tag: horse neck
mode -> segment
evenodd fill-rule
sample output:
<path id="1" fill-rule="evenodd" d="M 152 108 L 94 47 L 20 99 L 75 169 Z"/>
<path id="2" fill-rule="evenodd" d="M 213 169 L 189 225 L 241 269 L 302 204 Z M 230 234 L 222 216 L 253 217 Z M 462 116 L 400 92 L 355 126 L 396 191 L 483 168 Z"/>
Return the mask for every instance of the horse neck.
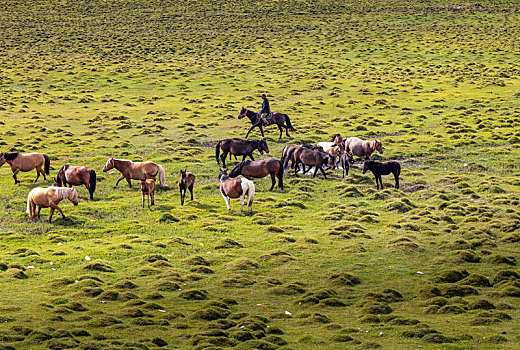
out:
<path id="1" fill-rule="evenodd" d="M 247 110 L 246 114 L 251 121 L 256 120 L 258 117 L 258 113 L 257 113 L 253 111 Z"/>
<path id="2" fill-rule="evenodd" d="M 115 159 L 115 157 L 113 160 L 114 168 L 120 171 L 131 165 L 132 161 L 128 160 Z"/>
<path id="3" fill-rule="evenodd" d="M 56 195 L 60 201 L 61 200 L 68 198 L 70 189 L 65 187 L 57 187 L 56 190 Z"/>

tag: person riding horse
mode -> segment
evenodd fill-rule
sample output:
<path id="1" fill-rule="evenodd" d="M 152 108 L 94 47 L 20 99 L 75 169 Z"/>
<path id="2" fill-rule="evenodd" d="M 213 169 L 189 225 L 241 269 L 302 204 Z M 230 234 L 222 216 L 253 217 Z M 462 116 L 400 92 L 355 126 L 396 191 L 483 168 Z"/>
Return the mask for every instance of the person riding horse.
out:
<path id="1" fill-rule="evenodd" d="M 258 114 L 265 125 L 269 125 L 270 124 L 269 121 L 271 117 L 271 113 L 268 99 L 266 98 L 266 94 L 262 94 L 261 97 L 263 100 L 262 106 L 261 109 Z"/>

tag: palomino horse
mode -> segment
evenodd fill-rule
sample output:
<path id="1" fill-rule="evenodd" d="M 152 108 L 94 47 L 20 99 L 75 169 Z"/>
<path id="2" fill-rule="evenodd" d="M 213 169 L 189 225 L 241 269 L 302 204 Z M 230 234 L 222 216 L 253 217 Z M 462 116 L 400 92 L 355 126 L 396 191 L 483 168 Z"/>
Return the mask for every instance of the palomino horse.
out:
<path id="1" fill-rule="evenodd" d="M 155 180 L 153 179 L 147 179 L 146 176 L 142 176 L 140 184 L 140 188 L 142 193 L 142 205 L 144 209 L 145 203 L 145 196 L 147 196 L 148 202 L 148 207 L 150 210 L 150 198 L 151 200 L 151 205 L 154 205 L 155 189 Z"/>
<path id="2" fill-rule="evenodd" d="M 383 152 L 382 144 L 380 140 L 371 140 L 373 141 L 364 140 L 354 137 L 350 137 L 345 140 L 345 151 L 351 153 L 355 156 L 361 157 L 365 157 L 366 161 L 370 159 L 371 154 L 377 150 L 381 155 Z"/>
<path id="3" fill-rule="evenodd" d="M 223 163 L 224 168 L 225 166 L 225 160 L 229 152 L 231 160 L 231 155 L 239 156 L 242 155 L 244 161 L 248 155 L 253 161 L 254 159 L 252 153 L 256 150 L 258 150 L 262 156 L 264 150 L 268 155 L 269 149 L 267 143 L 265 139 L 259 140 L 247 140 L 235 138 L 218 141 L 216 145 L 216 153 L 215 153 L 217 164 L 220 164 L 220 159 Z M 219 154 L 222 149 L 222 155 Z"/>
<path id="4" fill-rule="evenodd" d="M 139 180 L 144 176 L 147 178 L 155 178 L 158 174 L 159 176 L 160 187 L 166 187 L 165 178 L 165 172 L 162 166 L 150 161 L 140 162 L 134 162 L 124 159 L 117 159 L 111 156 L 107 161 L 102 171 L 105 172 L 114 168 L 122 173 L 121 177 L 116 182 L 115 187 L 122 179 L 126 179 L 131 189 L 132 185 L 130 179 Z"/>
<path id="5" fill-rule="evenodd" d="M 271 113 L 270 118 L 266 120 L 264 120 L 255 112 L 242 107 L 237 119 L 241 119 L 247 117 L 250 119 L 252 126 L 248 131 L 245 137 L 246 139 L 249 134 L 255 127 L 259 127 L 263 138 L 264 136 L 263 127 L 275 124 L 278 126 L 280 133 L 279 140 L 282 136 L 282 127 L 285 128 L 286 135 L 289 137 L 288 130 L 295 131 L 295 130 L 291 124 L 288 114 L 276 113 Z"/>
<path id="6" fill-rule="evenodd" d="M 195 175 L 191 172 L 187 172 L 187 169 L 183 170 L 180 170 L 180 175 L 178 183 L 179 191 L 180 189 L 181 203 L 181 207 L 184 203 L 186 194 L 186 190 L 187 188 L 190 192 L 191 196 L 191 200 L 193 200 L 193 188 L 195 179 Z"/>
<path id="7" fill-rule="evenodd" d="M 236 178 L 239 174 L 249 179 L 252 177 L 255 178 L 262 178 L 270 174 L 272 182 L 272 185 L 270 189 L 272 191 L 276 183 L 276 177 L 278 177 L 278 187 L 283 191 L 283 178 L 284 170 L 283 165 L 281 161 L 273 158 L 256 161 L 252 161 L 246 160 L 240 163 L 229 173 L 229 177 Z"/>
<path id="8" fill-rule="evenodd" d="M 318 169 L 321 171 L 325 179 L 326 177 L 323 166 L 328 164 L 331 169 L 335 169 L 335 157 L 328 153 L 309 149 L 301 147 L 303 148 L 293 149 L 289 152 L 288 158 L 292 157 L 292 153 L 294 153 L 295 163 L 295 176 L 297 176 L 297 168 L 299 163 L 302 163 L 303 173 L 305 174 L 310 168 L 314 166 L 315 170 L 313 177 L 316 176 Z M 309 169 L 305 169 L 306 164 L 309 168 Z"/>
<path id="9" fill-rule="evenodd" d="M 17 175 L 20 171 L 25 172 L 31 171 L 36 168 L 37 172 L 37 176 L 34 182 L 36 182 L 41 173 L 46 181 L 45 174 L 49 175 L 50 165 L 50 159 L 48 155 L 40 153 L 33 153 L 23 154 L 19 152 L 0 152 L 0 167 L 7 162 L 10 166 L 13 173 L 13 177 L 16 184 L 21 182 L 17 179 Z M 45 171 L 41 168 L 44 166 Z"/>
<path id="10" fill-rule="evenodd" d="M 67 188 L 50 186 L 52 187 L 43 188 L 37 187 L 30 191 L 27 201 L 27 214 L 32 218 L 36 216 L 40 219 L 40 212 L 42 208 L 50 207 L 49 223 L 51 222 L 53 214 L 56 208 L 60 212 L 65 220 L 67 219 L 58 204 L 58 203 L 64 199 L 69 199 L 75 206 L 78 205 L 78 194 L 75 188 Z M 38 207 L 37 213 L 35 213 L 36 207 Z"/>
<path id="11" fill-rule="evenodd" d="M 89 168 L 82 166 L 70 166 L 66 164 L 59 171 L 55 180 L 54 186 L 60 187 L 69 185 L 72 186 L 84 185 L 87 189 L 90 195 L 90 199 L 93 200 L 93 195 L 95 191 L 96 187 L 96 182 L 97 180 L 95 171 Z"/>
<path id="12" fill-rule="evenodd" d="M 243 178 L 230 178 L 227 173 L 226 169 L 222 169 L 220 172 L 218 177 L 220 182 L 220 192 L 226 203 L 228 211 L 231 209 L 230 204 L 230 198 L 240 198 L 241 204 L 240 211 L 242 211 L 244 205 L 244 201 L 246 194 L 248 197 L 248 201 L 249 213 L 252 213 L 252 208 L 253 200 L 255 193 L 255 187 L 253 182 L 247 179 Z"/>
<path id="13" fill-rule="evenodd" d="M 395 188 L 398 189 L 399 187 L 399 177 L 401 170 L 401 165 L 396 161 L 377 162 L 375 161 L 364 161 L 362 173 L 365 174 L 369 170 L 375 175 L 377 189 L 379 189 L 379 185 L 380 183 L 383 190 L 382 175 L 387 175 L 391 173 L 394 175 L 395 181 Z"/>

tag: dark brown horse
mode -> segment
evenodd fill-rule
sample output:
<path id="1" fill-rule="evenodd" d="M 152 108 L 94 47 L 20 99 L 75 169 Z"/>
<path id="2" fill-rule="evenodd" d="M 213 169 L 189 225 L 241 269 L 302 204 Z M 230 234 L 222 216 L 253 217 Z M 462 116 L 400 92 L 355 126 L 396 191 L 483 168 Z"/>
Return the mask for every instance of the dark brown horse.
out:
<path id="1" fill-rule="evenodd" d="M 258 150 L 262 156 L 264 151 L 269 154 L 269 149 L 267 143 L 265 139 L 259 140 L 247 140 L 235 138 L 218 141 L 216 145 L 216 156 L 217 164 L 220 164 L 220 159 L 223 163 L 223 166 L 226 167 L 225 162 L 228 152 L 231 160 L 231 155 L 237 156 L 242 155 L 244 161 L 248 155 L 253 161 L 254 159 L 252 153 L 256 150 Z M 219 154 L 222 149 L 222 155 Z"/>
<path id="2" fill-rule="evenodd" d="M 313 145 L 304 144 L 302 145 L 289 145 L 285 146 L 282 152 L 282 154 L 281 161 L 284 167 L 284 173 L 288 170 L 287 166 L 289 161 L 291 161 L 291 167 L 289 168 L 293 169 L 296 161 L 294 157 L 295 153 L 293 152 L 289 152 L 293 149 L 302 148 L 306 148 L 311 150 L 315 150 L 319 151 L 324 152 L 323 148 L 321 146 L 317 146 Z M 299 169 L 295 170 L 299 172 Z"/>
<path id="3" fill-rule="evenodd" d="M 255 127 L 259 127 L 263 138 L 264 136 L 263 127 L 275 124 L 278 126 L 280 133 L 279 139 L 281 139 L 283 130 L 282 128 L 285 128 L 286 135 L 289 137 L 288 130 L 295 131 L 287 114 L 277 113 L 271 113 L 270 118 L 266 119 L 263 119 L 255 112 L 242 107 L 237 119 L 241 119 L 247 117 L 250 119 L 252 126 L 248 131 L 245 137 L 246 139 L 249 134 Z"/>
<path id="4" fill-rule="evenodd" d="M 185 168 L 185 170 L 180 170 L 180 175 L 178 183 L 179 191 L 180 189 L 181 203 L 181 207 L 184 203 L 184 202 L 186 194 L 186 190 L 187 188 L 190 192 L 191 196 L 191 200 L 193 200 L 193 188 L 195 179 L 195 175 L 191 172 L 187 172 Z"/>
<path id="5" fill-rule="evenodd" d="M 13 177 L 16 184 L 21 182 L 17 179 L 17 175 L 20 171 L 25 172 L 31 171 L 36 168 L 37 176 L 34 182 L 36 182 L 41 173 L 46 181 L 45 174 L 49 175 L 50 167 L 50 159 L 48 155 L 40 153 L 33 153 L 23 154 L 19 152 L 0 152 L 0 167 L 7 162 L 10 166 L 13 173 Z M 45 171 L 41 168 L 44 166 Z"/>
<path id="6" fill-rule="evenodd" d="M 86 187 L 90 195 L 91 201 L 96 188 L 96 182 L 97 180 L 95 171 L 86 167 L 82 166 L 70 166 L 66 164 L 59 171 L 55 180 L 54 186 L 60 187 L 70 185 L 70 187 L 74 186 L 83 185 Z"/>
<path id="7" fill-rule="evenodd" d="M 326 179 L 326 175 L 323 168 L 324 165 L 328 165 L 331 169 L 335 169 L 335 163 L 336 161 L 334 156 L 328 153 L 316 150 L 312 150 L 301 147 L 303 148 L 293 149 L 289 152 L 288 158 L 292 157 L 291 153 L 294 153 L 295 163 L 295 176 L 297 176 L 297 170 L 298 164 L 302 163 L 303 172 L 304 174 L 314 166 L 315 170 L 313 177 L 316 176 L 318 169 L 321 171 Z M 309 166 L 309 169 L 305 170 L 305 166 Z"/>
<path id="8" fill-rule="evenodd" d="M 364 161 L 362 173 L 365 174 L 369 170 L 374 174 L 376 181 L 377 189 L 379 189 L 379 185 L 380 183 L 383 190 L 382 175 L 387 175 L 391 173 L 394 175 L 395 181 L 395 188 L 398 189 L 399 187 L 399 177 L 401 170 L 401 165 L 396 161 L 376 162 L 378 161 Z"/>
<path id="9" fill-rule="evenodd" d="M 343 170 L 343 178 L 345 178 L 345 173 L 348 178 L 349 168 L 354 162 L 353 158 L 351 154 L 347 152 L 340 154 L 339 163 L 340 163 Z"/>
<path id="10" fill-rule="evenodd" d="M 248 179 L 253 178 L 262 178 L 270 174 L 272 182 L 272 185 L 270 189 L 272 191 L 276 183 L 276 177 L 278 177 L 278 187 L 283 191 L 283 178 L 284 170 L 282 162 L 276 159 L 272 158 L 257 161 L 253 161 L 245 160 L 240 163 L 229 173 L 229 177 L 234 178 L 240 175 L 244 176 Z"/>

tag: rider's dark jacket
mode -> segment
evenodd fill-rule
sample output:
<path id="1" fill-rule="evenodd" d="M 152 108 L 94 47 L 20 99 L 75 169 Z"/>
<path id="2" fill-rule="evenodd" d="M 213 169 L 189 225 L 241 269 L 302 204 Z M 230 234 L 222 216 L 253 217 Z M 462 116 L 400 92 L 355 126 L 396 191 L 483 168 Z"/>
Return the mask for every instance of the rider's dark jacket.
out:
<path id="1" fill-rule="evenodd" d="M 260 114 L 267 113 L 271 113 L 268 99 L 266 97 L 263 101 L 261 111 L 260 109 Z"/>

